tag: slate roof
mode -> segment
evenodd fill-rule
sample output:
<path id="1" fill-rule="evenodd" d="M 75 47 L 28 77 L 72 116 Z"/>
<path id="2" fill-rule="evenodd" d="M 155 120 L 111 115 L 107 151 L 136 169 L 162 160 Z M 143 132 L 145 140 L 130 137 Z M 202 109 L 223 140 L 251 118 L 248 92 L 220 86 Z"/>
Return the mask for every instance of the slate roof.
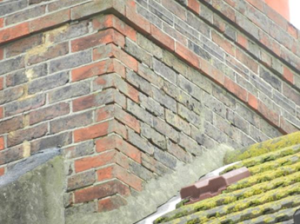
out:
<path id="1" fill-rule="evenodd" d="M 286 224 L 293 223 L 293 216 L 296 210 L 300 208 L 300 132 L 298 132 L 251 146 L 245 149 L 235 151 L 226 155 L 225 160 L 228 163 L 240 161 L 226 169 L 221 173 L 225 173 L 237 168 L 246 167 L 250 170 L 251 176 L 231 185 L 219 195 L 191 204 L 185 205 L 179 204 L 177 209 L 157 219 L 154 223 L 164 223 L 181 224 L 186 223 L 190 224 L 201 223 L 220 223 L 224 224 L 241 223 L 261 224 L 268 223 L 282 223 Z"/>

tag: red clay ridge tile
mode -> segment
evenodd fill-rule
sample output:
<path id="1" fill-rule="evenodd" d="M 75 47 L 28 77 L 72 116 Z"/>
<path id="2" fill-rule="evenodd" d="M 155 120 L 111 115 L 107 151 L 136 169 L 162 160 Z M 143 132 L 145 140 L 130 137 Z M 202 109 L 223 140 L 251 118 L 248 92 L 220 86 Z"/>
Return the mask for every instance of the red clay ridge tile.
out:
<path id="1" fill-rule="evenodd" d="M 219 194 L 224 190 L 230 185 L 239 181 L 240 180 L 250 176 L 250 172 L 249 171 L 246 167 L 242 167 L 242 168 L 234 170 L 225 174 L 221 175 L 222 176 L 204 178 L 197 182 L 193 185 L 188 186 L 181 189 L 180 194 L 182 199 L 189 199 L 189 201 L 185 204 L 190 204 L 208 198 L 213 197 Z"/>

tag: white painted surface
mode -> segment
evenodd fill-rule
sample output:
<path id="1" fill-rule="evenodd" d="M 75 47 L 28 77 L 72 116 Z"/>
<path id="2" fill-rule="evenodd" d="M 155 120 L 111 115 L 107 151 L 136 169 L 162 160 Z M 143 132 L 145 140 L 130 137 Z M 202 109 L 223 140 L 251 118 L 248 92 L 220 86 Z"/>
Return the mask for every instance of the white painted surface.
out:
<path id="1" fill-rule="evenodd" d="M 299 29 L 300 29 L 300 0 L 291 0 L 289 1 L 290 7 L 290 19 L 292 24 Z"/>

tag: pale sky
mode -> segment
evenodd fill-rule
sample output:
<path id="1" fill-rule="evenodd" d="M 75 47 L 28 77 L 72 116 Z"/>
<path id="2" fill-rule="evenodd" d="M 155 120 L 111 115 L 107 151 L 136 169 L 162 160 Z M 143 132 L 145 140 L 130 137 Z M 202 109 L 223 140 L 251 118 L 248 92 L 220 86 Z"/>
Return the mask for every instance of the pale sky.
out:
<path id="1" fill-rule="evenodd" d="M 300 29 L 300 1 L 298 0 L 291 0 L 289 1 L 290 5 L 290 17 L 291 23 L 299 29 Z"/>

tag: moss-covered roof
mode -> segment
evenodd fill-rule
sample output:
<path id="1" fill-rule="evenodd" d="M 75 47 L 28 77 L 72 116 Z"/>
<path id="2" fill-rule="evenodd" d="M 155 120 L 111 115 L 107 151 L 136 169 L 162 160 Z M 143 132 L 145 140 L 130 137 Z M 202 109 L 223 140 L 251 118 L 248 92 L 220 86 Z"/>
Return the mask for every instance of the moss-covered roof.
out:
<path id="1" fill-rule="evenodd" d="M 220 195 L 197 202 L 193 204 L 184 205 L 180 204 L 179 208 L 157 219 L 155 223 L 189 224 L 200 223 L 219 223 L 223 224 L 242 223 L 260 224 L 267 223 L 293 223 L 293 215 L 296 210 L 300 208 L 300 132 L 298 132 L 251 146 L 245 149 L 235 151 L 228 154 L 225 159 L 228 163 L 239 161 L 239 162 L 223 171 L 222 174 L 241 167 L 247 167 L 251 174 L 251 176 L 227 187 Z"/>

